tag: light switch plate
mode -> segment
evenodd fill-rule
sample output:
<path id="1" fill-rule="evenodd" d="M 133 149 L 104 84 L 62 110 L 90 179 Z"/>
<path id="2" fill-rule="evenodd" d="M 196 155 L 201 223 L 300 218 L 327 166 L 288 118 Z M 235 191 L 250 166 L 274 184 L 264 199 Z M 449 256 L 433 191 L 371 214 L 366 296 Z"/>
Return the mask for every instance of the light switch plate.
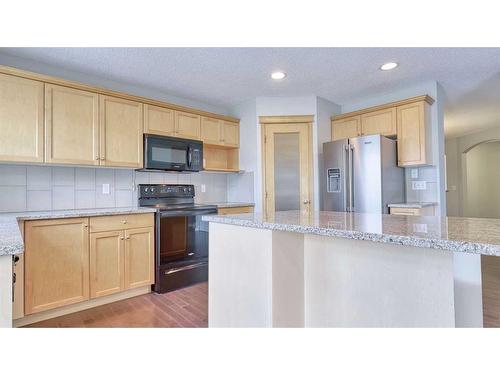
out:
<path id="1" fill-rule="evenodd" d="M 105 194 L 110 194 L 110 184 L 102 184 L 102 193 Z"/>
<path id="2" fill-rule="evenodd" d="M 206 192 L 206 185 L 205 184 L 201 184 L 201 192 L 204 193 Z"/>
<path id="3" fill-rule="evenodd" d="M 412 190 L 426 190 L 426 181 L 412 181 Z"/>
<path id="4" fill-rule="evenodd" d="M 413 179 L 417 179 L 418 177 L 418 169 L 416 168 L 412 168 L 411 171 L 411 178 Z"/>

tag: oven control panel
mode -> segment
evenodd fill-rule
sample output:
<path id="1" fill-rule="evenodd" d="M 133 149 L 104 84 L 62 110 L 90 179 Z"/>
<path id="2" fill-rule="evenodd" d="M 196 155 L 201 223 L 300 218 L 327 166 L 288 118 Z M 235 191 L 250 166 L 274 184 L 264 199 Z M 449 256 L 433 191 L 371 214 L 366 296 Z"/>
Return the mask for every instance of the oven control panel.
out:
<path id="1" fill-rule="evenodd" d="M 155 198 L 178 197 L 194 197 L 195 195 L 194 185 L 164 184 L 139 184 L 139 192 L 140 198 Z"/>

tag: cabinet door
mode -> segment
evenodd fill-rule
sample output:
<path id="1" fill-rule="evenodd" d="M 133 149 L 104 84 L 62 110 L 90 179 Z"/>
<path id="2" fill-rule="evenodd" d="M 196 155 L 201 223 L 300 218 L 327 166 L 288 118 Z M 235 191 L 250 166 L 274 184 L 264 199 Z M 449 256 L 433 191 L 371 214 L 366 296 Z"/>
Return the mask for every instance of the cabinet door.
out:
<path id="1" fill-rule="evenodd" d="M 149 105 L 145 104 L 144 107 L 144 132 L 148 134 L 153 134 L 167 136 L 173 136 L 175 127 L 174 124 L 174 110 L 169 109 L 167 108 Z"/>
<path id="2" fill-rule="evenodd" d="M 224 145 L 235 147 L 239 147 L 239 125 L 240 124 L 231 122 L 225 121 L 223 121 L 223 139 Z"/>
<path id="3" fill-rule="evenodd" d="M 125 231 L 125 289 L 129 289 L 137 287 L 150 285 L 154 283 L 154 231 L 152 227 L 147 228 L 133 229 Z"/>
<path id="4" fill-rule="evenodd" d="M 185 112 L 175 111 L 175 124 L 176 136 L 183 138 L 194 139 L 200 139 L 200 116 L 198 115 Z"/>
<path id="5" fill-rule="evenodd" d="M 361 115 L 361 134 L 364 135 L 380 134 L 386 136 L 395 136 L 397 132 L 396 127 L 396 107 L 382 110 L 368 113 Z"/>
<path id="6" fill-rule="evenodd" d="M 348 118 L 337 120 L 332 121 L 332 140 L 345 139 L 359 136 L 361 132 L 360 125 L 360 116 L 356 116 Z"/>
<path id="7" fill-rule="evenodd" d="M 110 166 L 116 166 L 140 168 L 143 166 L 143 104 L 137 102 L 109 96 L 100 95 L 100 153 L 101 165 Z"/>
<path id="8" fill-rule="evenodd" d="M 95 298 L 119 292 L 124 289 L 124 231 L 110 231 L 108 232 L 92 233 L 90 239 L 90 297 Z"/>
<path id="9" fill-rule="evenodd" d="M 12 76 L 0 73 L 0 160 L 4 161 L 25 162 L 43 162 L 43 83 L 36 81 Z"/>
<path id="10" fill-rule="evenodd" d="M 27 221 L 25 227 L 25 315 L 87 300 L 89 299 L 89 245 L 88 218 L 74 218 L 72 219 Z"/>
<path id="11" fill-rule="evenodd" d="M 397 144 L 398 156 L 398 166 L 404 166 L 426 164 L 426 152 L 425 105 L 423 101 L 402 106 L 397 107 L 397 130 L 398 140 Z"/>
<path id="12" fill-rule="evenodd" d="M 213 144 L 218 145 L 222 143 L 223 136 L 222 131 L 221 121 L 217 119 L 206 117 L 201 117 L 201 139 L 204 143 L 209 144 Z"/>
<path id="13" fill-rule="evenodd" d="M 45 158 L 47 163 L 57 163 L 87 165 L 99 165 L 98 132 L 98 94 L 55 85 L 45 84 L 45 136 L 46 147 Z"/>

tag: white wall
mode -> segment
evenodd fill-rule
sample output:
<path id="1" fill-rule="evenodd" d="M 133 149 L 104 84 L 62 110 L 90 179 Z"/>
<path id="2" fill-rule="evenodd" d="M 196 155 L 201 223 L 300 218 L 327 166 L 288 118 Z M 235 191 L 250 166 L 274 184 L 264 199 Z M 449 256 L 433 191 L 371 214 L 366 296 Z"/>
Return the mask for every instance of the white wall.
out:
<path id="1" fill-rule="evenodd" d="M 222 114 L 229 114 L 229 109 L 201 102 L 187 98 L 180 97 L 161 91 L 135 85 L 113 81 L 107 78 L 88 75 L 77 72 L 59 68 L 55 66 L 45 64 L 32 60 L 4 54 L 0 53 L 0 65 L 4 65 L 37 73 L 44 74 L 60 78 L 105 88 L 158 100 L 165 101 L 171 103 Z"/>
<path id="2" fill-rule="evenodd" d="M 481 144 L 473 148 L 465 154 L 466 162 L 465 170 L 466 178 L 466 189 L 464 213 L 466 217 L 500 218 L 500 141 L 496 141 Z"/>
<path id="3" fill-rule="evenodd" d="M 464 203 L 465 202 L 463 181 L 464 181 L 463 169 L 464 159 L 464 153 L 472 147 L 481 143 L 493 140 L 500 140 L 500 126 L 498 127 L 470 134 L 465 135 L 461 137 L 449 139 L 446 140 L 447 177 L 448 187 L 448 197 L 450 201 L 448 205 L 448 215 L 453 216 L 464 216 L 466 213 Z"/>
<path id="4" fill-rule="evenodd" d="M 427 181 L 427 191 L 413 191 L 411 188 L 411 176 L 408 167 L 406 173 L 406 198 L 408 202 L 421 201 L 429 201 L 438 203 L 439 207 L 437 214 L 446 215 L 446 202 L 444 178 L 444 114 L 443 110 L 444 100 L 443 91 L 440 85 L 434 81 L 430 81 L 417 85 L 399 89 L 389 92 L 379 94 L 375 96 L 362 98 L 358 100 L 348 103 L 342 104 L 342 113 L 349 112 L 369 107 L 427 94 L 433 98 L 435 102 L 431 107 L 431 127 L 433 144 L 432 145 L 432 153 L 434 165 L 429 167 L 419 167 L 419 180 Z"/>
<path id="5" fill-rule="evenodd" d="M 0 256 L 0 328 L 5 328 L 12 327 L 12 256 Z"/>

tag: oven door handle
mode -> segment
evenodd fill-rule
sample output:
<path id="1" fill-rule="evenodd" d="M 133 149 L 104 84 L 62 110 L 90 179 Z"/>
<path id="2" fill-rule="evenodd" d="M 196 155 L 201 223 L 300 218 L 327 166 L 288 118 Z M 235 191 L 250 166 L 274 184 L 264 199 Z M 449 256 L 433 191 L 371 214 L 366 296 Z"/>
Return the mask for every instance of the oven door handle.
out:
<path id="1" fill-rule="evenodd" d="M 189 216 L 210 215 L 216 215 L 218 211 L 214 210 L 201 209 L 199 210 L 178 210 L 166 211 L 160 212 L 160 216 L 163 217 L 170 217 Z"/>
<path id="2" fill-rule="evenodd" d="M 164 272 L 165 275 L 167 275 L 191 269 L 193 269 L 204 266 L 208 265 L 208 262 L 200 262 L 198 263 L 197 263 L 189 265 L 176 268 L 170 269 Z"/>

